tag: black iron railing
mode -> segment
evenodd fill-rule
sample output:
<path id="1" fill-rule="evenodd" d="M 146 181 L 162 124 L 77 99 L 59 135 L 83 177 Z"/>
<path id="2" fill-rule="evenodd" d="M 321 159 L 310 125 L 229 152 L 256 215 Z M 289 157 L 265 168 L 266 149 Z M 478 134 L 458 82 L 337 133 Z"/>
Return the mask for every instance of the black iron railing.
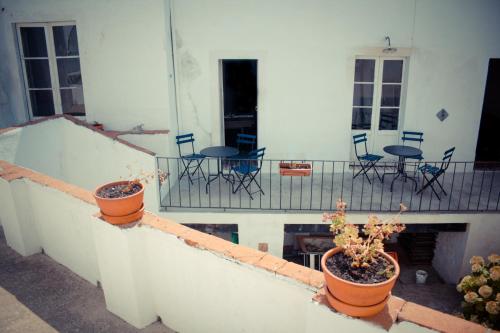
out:
<path id="1" fill-rule="evenodd" d="M 301 160 L 263 160 L 260 172 L 255 177 L 263 192 L 259 192 L 254 182 L 249 187 L 253 200 L 243 188 L 233 193 L 238 184 L 238 179 L 230 169 L 236 165 L 248 162 L 204 158 L 201 167 L 191 176 L 191 180 L 185 175 L 179 179 L 184 169 L 183 161 L 179 158 L 157 157 L 158 169 L 168 175 L 160 188 L 161 208 L 168 210 L 172 209 L 231 210 L 239 209 L 269 211 L 333 211 L 338 198 L 345 201 L 350 211 L 398 211 L 401 202 L 411 211 L 453 211 L 460 212 L 483 211 L 498 211 L 500 198 L 500 173 L 495 164 L 482 163 L 480 169 L 476 167 L 474 162 L 451 162 L 445 173 L 440 176 L 439 180 L 447 194 L 442 193 L 441 189 L 435 184 L 439 197 L 434 193 L 430 187 L 416 194 L 426 181 L 417 169 L 418 164 L 406 163 L 405 172 L 417 180 L 417 187 L 412 181 L 394 180 L 392 191 L 390 190 L 393 175 L 387 175 L 382 183 L 374 172 L 354 177 L 359 170 L 359 163 L 350 161 Z M 310 164 L 310 174 L 303 176 L 281 176 L 279 164 L 283 162 Z M 380 174 L 395 172 L 398 163 L 393 162 L 377 163 L 377 169 Z M 226 177 L 220 177 L 208 185 L 201 172 L 206 176 L 217 173 L 218 163 Z M 435 166 L 440 167 L 441 162 L 424 162 Z"/>

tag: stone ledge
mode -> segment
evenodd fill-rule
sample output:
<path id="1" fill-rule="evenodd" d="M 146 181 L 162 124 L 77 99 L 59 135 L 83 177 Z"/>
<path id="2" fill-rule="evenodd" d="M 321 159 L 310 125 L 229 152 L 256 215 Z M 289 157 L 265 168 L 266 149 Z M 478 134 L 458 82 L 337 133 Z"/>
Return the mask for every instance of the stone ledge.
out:
<path id="1" fill-rule="evenodd" d="M 2 178 L 9 182 L 18 179 L 24 178 L 29 179 L 34 182 L 58 190 L 92 205 L 97 205 L 91 192 L 74 185 L 65 182 L 31 170 L 11 164 L 0 159 L 0 178 Z"/>
<path id="2" fill-rule="evenodd" d="M 383 311 L 372 317 L 361 319 L 382 327 L 388 332 L 394 323 L 404 321 L 413 323 L 439 332 L 450 333 L 487 333 L 488 329 L 480 325 L 455 316 L 451 315 L 420 305 L 410 302 L 395 296 L 391 296 Z M 314 301 L 322 305 L 326 306 L 333 311 L 336 312 L 328 303 L 323 287 L 313 298 Z"/>
<path id="3" fill-rule="evenodd" d="M 109 131 L 97 129 L 93 125 L 79 119 L 70 115 L 53 115 L 30 121 L 20 124 L 16 126 L 5 128 L 0 128 L 0 135 L 7 132 L 11 131 L 15 129 L 38 124 L 47 121 L 56 119 L 63 118 L 72 122 L 77 125 L 85 127 L 91 130 L 123 144 L 129 147 L 147 154 L 150 155 L 155 156 L 155 153 L 145 148 L 138 146 L 118 137 L 121 135 L 130 134 L 156 135 L 158 134 L 168 134 L 171 132 L 168 130 L 154 130 L 132 131 Z"/>
<path id="4" fill-rule="evenodd" d="M 459 333 L 484 333 L 488 331 L 488 329 L 478 324 L 444 313 L 432 309 L 427 307 L 410 302 L 406 302 L 398 315 L 398 320 L 411 322 L 440 332 Z"/>

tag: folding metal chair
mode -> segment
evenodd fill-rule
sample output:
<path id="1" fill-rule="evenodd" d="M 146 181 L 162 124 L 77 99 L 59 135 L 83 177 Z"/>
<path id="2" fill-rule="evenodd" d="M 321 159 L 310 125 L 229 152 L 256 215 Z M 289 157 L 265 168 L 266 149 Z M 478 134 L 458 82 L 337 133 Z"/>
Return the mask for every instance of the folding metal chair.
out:
<path id="1" fill-rule="evenodd" d="M 366 177 L 369 183 L 372 184 L 367 174 L 368 171 L 373 168 L 378 177 L 381 182 L 382 179 L 374 165 L 380 160 L 384 157 L 382 156 L 368 153 L 367 146 L 367 140 L 366 133 L 361 133 L 363 134 L 354 135 L 353 139 L 355 151 L 356 156 L 360 164 L 361 168 L 354 176 L 353 179 L 357 177 L 362 172 Z M 364 142 L 364 154 L 359 154 L 357 146 L 361 143 L 363 147 Z"/>
<path id="2" fill-rule="evenodd" d="M 421 145 L 424 140 L 423 139 L 423 132 L 407 131 L 403 131 L 402 134 L 403 134 L 401 138 L 403 145 L 408 145 L 408 143 L 414 143 L 418 142 L 418 148 L 421 149 Z M 420 165 L 420 163 L 424 158 L 422 154 L 418 155 L 409 157 L 406 157 L 406 160 L 410 159 L 411 160 L 416 160 L 415 170 L 414 173 L 416 174 Z M 416 147 L 416 144 L 412 145 Z"/>
<path id="3" fill-rule="evenodd" d="M 231 157 L 230 161 L 231 167 L 238 166 L 239 160 L 248 158 L 249 153 L 255 149 L 257 142 L 257 137 L 254 135 L 238 133 L 236 142 L 239 153 L 238 155 Z"/>
<path id="4" fill-rule="evenodd" d="M 416 193 L 418 194 L 425 190 L 426 188 L 430 186 L 432 190 L 440 201 L 439 195 L 433 185 L 435 183 L 437 183 L 442 192 L 446 195 L 447 194 L 442 185 L 438 179 L 440 176 L 444 175 L 446 171 L 449 166 L 451 158 L 455 149 L 455 146 L 445 151 L 440 167 L 434 166 L 429 164 L 425 164 L 419 168 L 420 172 L 422 173 L 423 177 L 422 188 Z M 424 185 L 424 180 L 426 182 Z"/>
<path id="5" fill-rule="evenodd" d="M 257 141 L 257 137 L 254 135 L 239 133 L 238 132 L 236 143 L 237 143 L 237 147 L 240 153 L 236 156 L 232 158 L 236 159 L 248 156 L 249 152 L 251 152 L 255 149 Z"/>
<path id="6" fill-rule="evenodd" d="M 235 174 L 239 182 L 238 186 L 232 191 L 235 193 L 243 188 L 249 195 L 252 200 L 253 200 L 252 194 L 259 193 L 265 194 L 261 187 L 256 178 L 260 171 L 262 167 L 263 159 L 265 148 L 260 148 L 255 150 L 251 151 L 246 159 L 242 159 L 238 161 L 237 165 L 233 166 L 232 170 Z M 250 192 L 250 187 L 253 182 L 258 187 L 258 191 L 254 192 Z"/>
<path id="7" fill-rule="evenodd" d="M 178 146 L 179 154 L 181 160 L 184 167 L 184 169 L 179 177 L 180 181 L 184 175 L 187 175 L 189 180 L 191 184 L 193 184 L 193 180 L 192 176 L 199 170 L 200 170 L 203 177 L 206 181 L 205 175 L 201 166 L 202 163 L 206 156 L 199 154 L 195 153 L 194 146 L 194 137 L 192 132 L 188 134 L 180 135 L 176 136 L 176 142 Z M 191 153 L 183 156 L 182 152 L 181 145 L 191 143 Z M 189 169 L 194 169 L 194 170 L 191 174 Z"/>

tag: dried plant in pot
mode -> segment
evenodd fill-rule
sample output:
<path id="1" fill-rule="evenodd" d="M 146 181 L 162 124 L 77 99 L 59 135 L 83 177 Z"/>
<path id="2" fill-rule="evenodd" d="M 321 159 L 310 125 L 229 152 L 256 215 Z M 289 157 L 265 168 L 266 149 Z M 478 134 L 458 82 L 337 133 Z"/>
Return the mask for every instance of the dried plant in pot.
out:
<path id="1" fill-rule="evenodd" d="M 402 204 L 400 212 L 396 216 L 384 221 L 375 216 L 369 216 L 368 221 L 364 226 L 361 234 L 357 225 L 347 223 L 345 210 L 347 205 L 341 201 L 337 201 L 337 212 L 330 214 L 324 214 L 323 220 L 331 222 L 330 229 L 333 233 L 336 247 L 325 253 L 321 260 L 321 264 L 326 283 L 326 293 L 329 304 L 338 311 L 354 317 L 365 317 L 372 316 L 383 310 L 398 277 L 400 272 L 398 262 L 391 256 L 384 252 L 383 245 L 383 240 L 389 238 L 391 234 L 403 231 L 405 227 L 399 221 L 399 216 L 406 209 Z"/>
<path id="2" fill-rule="evenodd" d="M 125 180 L 108 183 L 100 186 L 95 190 L 94 195 L 96 201 L 101 211 L 102 217 L 108 222 L 112 224 L 127 224 L 138 220 L 142 218 L 144 211 L 144 205 L 143 201 L 144 197 L 145 184 L 154 179 L 154 173 L 149 173 L 142 172 L 137 176 L 132 178 L 132 180 Z M 165 176 L 161 171 L 157 171 L 160 183 L 164 182 Z"/>

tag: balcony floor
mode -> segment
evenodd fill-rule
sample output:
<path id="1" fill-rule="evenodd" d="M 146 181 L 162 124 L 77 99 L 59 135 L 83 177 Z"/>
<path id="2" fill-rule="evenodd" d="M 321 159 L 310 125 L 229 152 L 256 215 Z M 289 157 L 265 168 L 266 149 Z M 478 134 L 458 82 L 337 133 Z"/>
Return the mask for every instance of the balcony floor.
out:
<path id="1" fill-rule="evenodd" d="M 440 194 L 440 201 L 429 187 L 422 194 L 418 194 L 411 188 L 415 186 L 409 179 L 406 183 L 399 179 L 395 181 L 393 191 L 389 191 L 393 176 L 386 176 L 383 184 L 373 173 L 369 174 L 371 184 L 361 175 L 353 179 L 352 167 L 344 173 L 327 173 L 317 172 L 305 177 L 282 176 L 278 174 L 260 173 L 257 178 L 265 194 L 255 193 L 253 201 L 245 191 L 240 191 L 235 194 L 231 193 L 231 184 L 223 179 L 216 180 L 210 184 L 209 193 L 205 192 L 205 179 L 196 179 L 191 186 L 186 176 L 180 181 L 169 180 L 161 186 L 162 208 L 178 207 L 187 208 L 206 208 L 281 210 L 299 210 L 330 211 L 335 208 L 335 202 L 339 197 L 348 203 L 348 209 L 356 211 L 398 211 L 399 203 L 403 203 L 412 211 L 498 211 L 500 190 L 500 175 L 493 171 L 458 172 L 448 171 L 440 180 L 449 195 Z M 422 186 L 422 176 L 419 174 L 418 189 Z M 251 192 L 257 191 L 257 186 L 251 185 Z M 381 167 L 378 172 L 382 175 L 384 171 Z M 386 168 L 386 172 L 392 172 L 392 169 Z M 172 190 L 168 191 L 169 186 Z"/>

